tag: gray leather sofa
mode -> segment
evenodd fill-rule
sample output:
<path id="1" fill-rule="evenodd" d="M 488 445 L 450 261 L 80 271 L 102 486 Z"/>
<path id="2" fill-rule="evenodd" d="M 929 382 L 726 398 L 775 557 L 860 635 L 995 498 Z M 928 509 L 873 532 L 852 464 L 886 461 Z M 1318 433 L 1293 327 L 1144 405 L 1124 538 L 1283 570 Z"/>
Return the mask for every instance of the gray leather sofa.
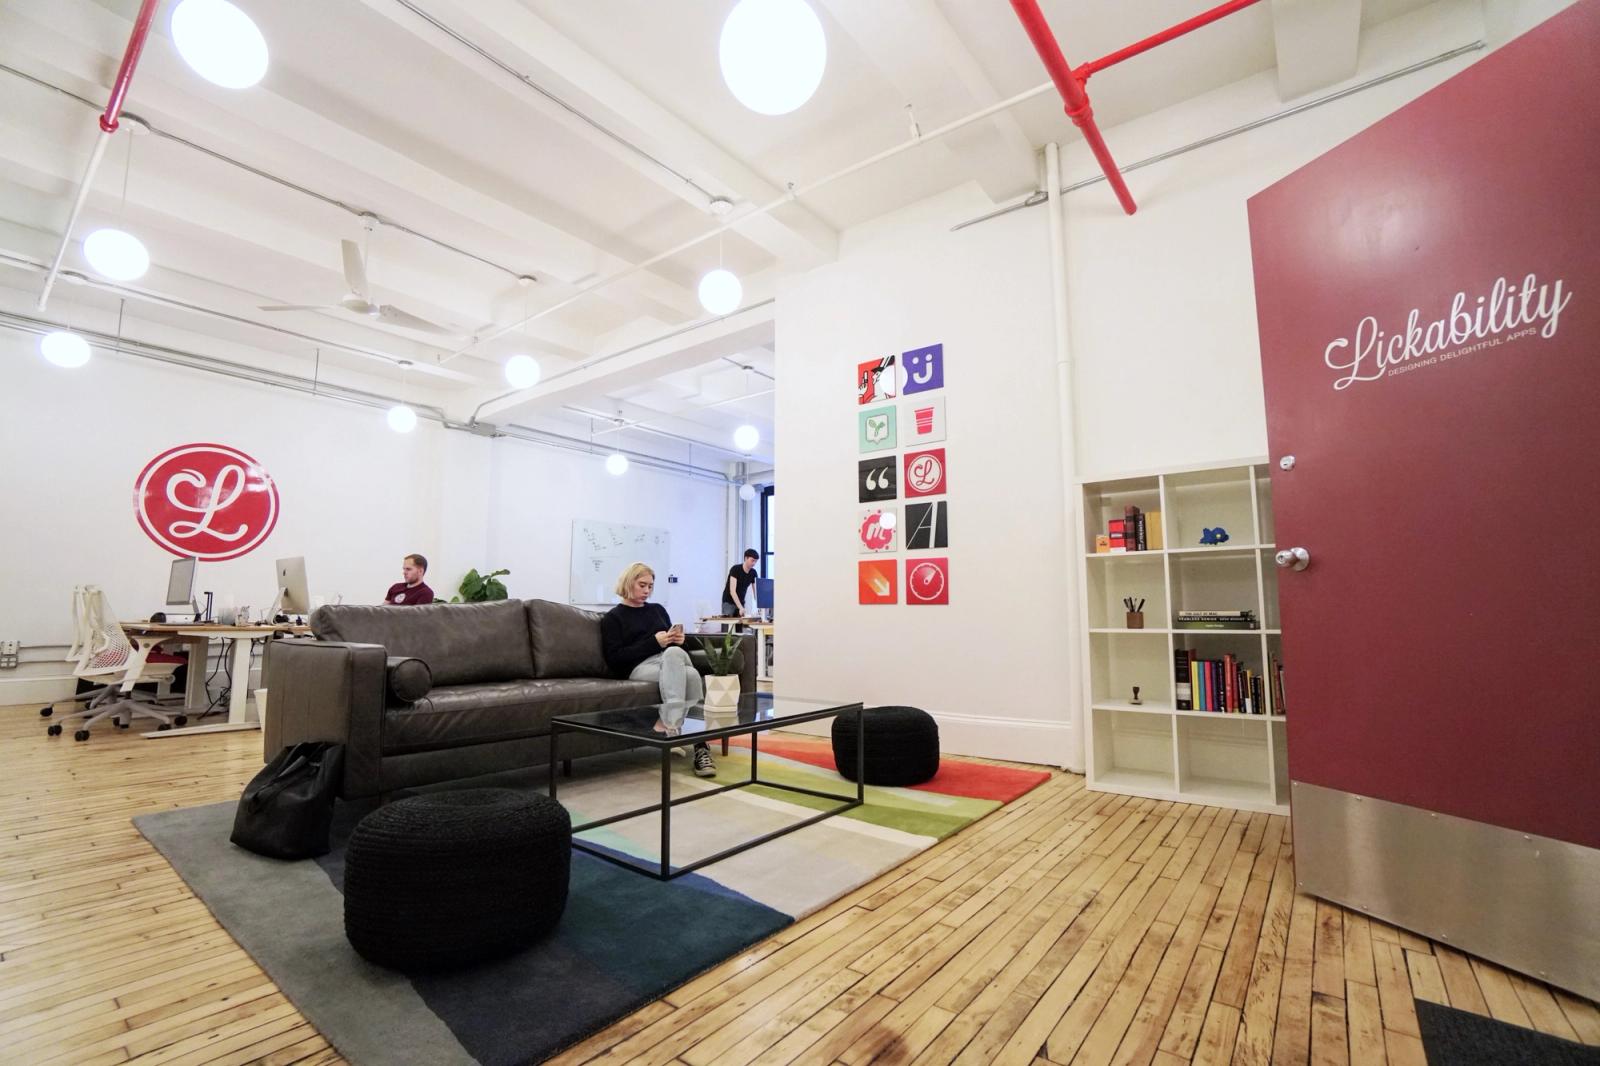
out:
<path id="1" fill-rule="evenodd" d="M 549 763 L 549 721 L 554 715 L 642 706 L 660 702 L 655 683 L 617 680 L 609 676 L 601 651 L 600 614 L 543 600 L 511 600 L 479 604 L 439 604 L 417 607 L 323 606 L 311 616 L 312 637 L 271 642 L 263 671 L 268 694 L 263 756 L 300 741 L 332 740 L 346 745 L 342 793 L 345 798 L 375 797 L 397 789 Z M 574 733 L 561 738 L 562 760 L 614 750 L 626 745 Z M 755 693 L 755 638 L 744 636 L 740 687 L 745 694 Z M 690 650 L 702 673 L 709 672 L 703 651 Z"/>

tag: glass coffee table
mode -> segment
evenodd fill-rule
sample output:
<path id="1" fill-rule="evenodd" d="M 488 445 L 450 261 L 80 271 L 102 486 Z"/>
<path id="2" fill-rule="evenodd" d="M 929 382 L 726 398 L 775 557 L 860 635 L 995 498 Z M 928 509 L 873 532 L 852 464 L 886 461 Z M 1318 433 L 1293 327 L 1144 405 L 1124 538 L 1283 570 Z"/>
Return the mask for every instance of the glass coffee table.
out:
<path id="1" fill-rule="evenodd" d="M 551 718 L 549 796 L 557 798 L 557 769 L 560 758 L 560 737 L 565 733 L 582 733 L 630 741 L 637 746 L 655 748 L 660 756 L 661 792 L 660 802 L 572 827 L 573 847 L 610 862 L 661 880 L 670 880 L 864 804 L 864 784 L 858 781 L 853 795 L 842 795 L 758 779 L 758 734 L 770 730 L 857 711 L 857 766 L 863 765 L 863 704 L 754 695 L 743 695 L 736 710 L 708 713 L 702 704 L 670 703 L 629 709 L 589 712 Z M 837 806 L 675 869 L 670 862 L 672 808 L 756 783 L 769 788 L 839 801 Z M 745 780 L 673 798 L 671 794 L 671 749 L 748 735 L 750 750 L 749 776 Z M 661 815 L 660 868 L 616 856 L 577 838 L 581 832 L 658 811 Z"/>

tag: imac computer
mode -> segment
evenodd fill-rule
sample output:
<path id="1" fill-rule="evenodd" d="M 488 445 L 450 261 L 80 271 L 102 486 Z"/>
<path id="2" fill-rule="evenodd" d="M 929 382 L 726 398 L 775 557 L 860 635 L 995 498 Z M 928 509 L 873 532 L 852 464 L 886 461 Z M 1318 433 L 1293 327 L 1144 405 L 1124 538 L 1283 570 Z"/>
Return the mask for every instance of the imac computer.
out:
<path id="1" fill-rule="evenodd" d="M 277 592 L 273 605 L 266 618 L 269 622 L 274 620 L 279 612 L 304 618 L 311 610 L 308 593 L 304 557 L 295 557 L 276 560 Z"/>
<path id="2" fill-rule="evenodd" d="M 774 608 L 774 579 L 758 578 L 756 582 L 756 600 L 758 610 L 764 610 L 770 614 Z"/>
<path id="3" fill-rule="evenodd" d="M 198 615 L 198 609 L 194 599 L 193 588 L 198 558 L 192 556 L 174 559 L 171 564 L 165 604 L 161 612 L 165 620 L 171 623 L 184 624 L 196 622 Z"/>

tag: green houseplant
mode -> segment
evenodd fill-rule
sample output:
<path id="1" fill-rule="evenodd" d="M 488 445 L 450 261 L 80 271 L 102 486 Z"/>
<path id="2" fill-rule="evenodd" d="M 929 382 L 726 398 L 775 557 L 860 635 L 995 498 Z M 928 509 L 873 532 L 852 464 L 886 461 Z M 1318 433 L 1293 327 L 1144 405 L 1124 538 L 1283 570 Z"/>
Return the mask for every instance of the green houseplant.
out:
<path id="1" fill-rule="evenodd" d="M 719 641 L 703 636 L 696 638 L 705 653 L 712 671 L 711 676 L 705 678 L 705 706 L 708 711 L 732 711 L 737 708 L 740 695 L 740 679 L 737 673 L 743 665 L 739 634 L 729 632 Z"/>
<path id="2" fill-rule="evenodd" d="M 461 581 L 459 587 L 459 594 L 451 599 L 452 603 L 468 603 L 504 600 L 508 598 L 508 592 L 505 585 L 498 578 L 511 572 L 507 569 L 500 569 L 481 576 L 475 568 L 468 571 Z"/>

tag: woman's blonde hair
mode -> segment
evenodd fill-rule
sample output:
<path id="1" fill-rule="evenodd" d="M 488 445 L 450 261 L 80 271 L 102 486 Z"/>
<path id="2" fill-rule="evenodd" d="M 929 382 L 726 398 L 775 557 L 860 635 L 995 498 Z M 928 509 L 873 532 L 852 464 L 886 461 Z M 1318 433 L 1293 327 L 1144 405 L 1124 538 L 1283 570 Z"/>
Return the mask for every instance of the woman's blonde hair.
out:
<path id="1" fill-rule="evenodd" d="M 648 574 L 654 579 L 655 573 L 651 567 L 642 562 L 635 562 L 628 567 L 618 579 L 614 593 L 620 597 L 627 598 L 632 585 L 642 574 Z"/>

